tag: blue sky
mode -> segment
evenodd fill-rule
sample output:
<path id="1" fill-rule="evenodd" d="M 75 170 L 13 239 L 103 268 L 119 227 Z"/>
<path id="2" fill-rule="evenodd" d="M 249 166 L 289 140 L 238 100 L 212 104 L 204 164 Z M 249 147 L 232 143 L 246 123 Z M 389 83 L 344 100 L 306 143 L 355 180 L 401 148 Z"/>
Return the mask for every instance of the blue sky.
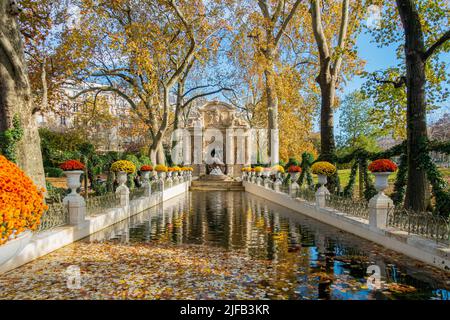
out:
<path id="1" fill-rule="evenodd" d="M 363 33 L 359 37 L 357 43 L 359 56 L 366 61 L 365 71 L 372 72 L 378 70 L 383 70 L 396 65 L 400 62 L 397 58 L 395 50 L 398 46 L 397 42 L 388 47 L 379 48 L 376 43 L 371 42 L 371 36 Z M 344 89 L 343 96 L 361 87 L 365 80 L 359 77 L 355 76 L 352 80 L 348 82 Z M 428 123 L 433 122 L 439 119 L 443 113 L 450 112 L 450 102 L 446 101 L 441 108 L 428 116 Z M 339 108 L 335 113 L 335 122 L 336 134 L 340 133 L 338 125 L 339 119 Z M 319 125 L 318 123 L 319 119 L 316 119 L 314 130 L 319 132 Z M 450 61 L 450 54 L 446 54 L 441 57 Z M 450 71 L 450 63 L 449 64 L 449 73 Z"/>

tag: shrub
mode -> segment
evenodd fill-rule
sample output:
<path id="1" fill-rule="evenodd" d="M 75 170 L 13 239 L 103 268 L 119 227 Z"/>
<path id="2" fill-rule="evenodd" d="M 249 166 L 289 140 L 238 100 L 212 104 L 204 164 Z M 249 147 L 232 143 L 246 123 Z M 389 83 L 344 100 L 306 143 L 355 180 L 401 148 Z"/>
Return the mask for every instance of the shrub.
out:
<path id="1" fill-rule="evenodd" d="M 54 167 L 46 167 L 45 166 L 44 171 L 47 177 L 53 177 L 57 178 L 58 177 L 62 177 L 64 175 L 64 171 L 62 169 Z"/>
<path id="2" fill-rule="evenodd" d="M 16 236 L 27 230 L 36 230 L 40 223 L 40 219 L 47 207 L 44 203 L 44 189 L 39 189 L 27 175 L 18 167 L 12 162 L 7 160 L 4 156 L 0 156 L 0 245 L 6 242 L 12 235 Z"/>

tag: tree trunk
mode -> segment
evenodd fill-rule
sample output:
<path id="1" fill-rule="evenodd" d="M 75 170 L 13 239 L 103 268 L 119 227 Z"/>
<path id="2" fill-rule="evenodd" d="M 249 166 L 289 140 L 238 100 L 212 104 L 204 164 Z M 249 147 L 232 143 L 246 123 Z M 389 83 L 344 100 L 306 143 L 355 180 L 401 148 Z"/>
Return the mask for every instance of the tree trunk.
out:
<path id="1" fill-rule="evenodd" d="M 272 141 L 272 138 L 278 139 L 278 99 L 276 89 L 275 75 L 273 59 L 274 59 L 274 53 L 270 50 L 266 53 L 266 57 L 268 66 L 264 71 L 265 79 L 265 87 L 267 103 L 268 121 L 268 153 L 271 160 L 272 165 L 279 163 L 279 158 L 278 141 Z M 271 135 L 275 132 L 275 136 Z"/>
<path id="2" fill-rule="evenodd" d="M 330 161 L 332 162 L 332 156 L 335 151 L 334 125 L 333 108 L 334 101 L 335 95 L 335 86 L 333 82 L 326 79 L 319 79 L 319 83 L 321 91 L 321 116 L 320 120 L 321 146 L 321 156 L 323 160 Z"/>
<path id="3" fill-rule="evenodd" d="M 45 188 L 45 181 L 39 135 L 35 117 L 33 115 L 33 105 L 27 69 L 24 57 L 24 49 L 16 19 L 17 12 L 14 12 L 10 1 L 1 1 L 0 6 L 0 131 L 4 131 L 11 128 L 14 115 L 19 115 L 24 133 L 22 140 L 18 142 L 16 151 L 18 164 L 33 181 L 39 186 Z"/>
<path id="4" fill-rule="evenodd" d="M 422 57 L 425 50 L 423 34 L 419 16 L 415 4 L 413 0 L 396 0 L 399 13 L 403 24 L 405 36 L 405 44 L 407 100 L 407 149 L 408 169 L 407 186 L 405 198 L 405 207 L 417 211 L 425 211 L 427 202 L 427 188 L 428 184 L 426 175 L 426 171 L 421 164 L 422 153 L 421 148 L 426 141 L 427 137 L 426 112 L 425 87 L 426 80 L 425 73 L 425 62 Z"/>

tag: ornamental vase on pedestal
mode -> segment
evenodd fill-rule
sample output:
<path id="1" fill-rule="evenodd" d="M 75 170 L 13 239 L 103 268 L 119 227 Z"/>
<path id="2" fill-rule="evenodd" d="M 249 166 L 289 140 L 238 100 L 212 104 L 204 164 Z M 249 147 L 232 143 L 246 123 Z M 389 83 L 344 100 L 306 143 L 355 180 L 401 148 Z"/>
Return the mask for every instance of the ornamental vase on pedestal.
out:
<path id="1" fill-rule="evenodd" d="M 77 195 L 77 189 L 81 187 L 81 182 L 80 177 L 83 172 L 84 171 L 78 170 L 74 170 L 70 171 L 64 171 L 65 174 L 67 179 L 67 184 L 68 188 L 72 191 L 68 194 L 72 196 Z"/>
<path id="2" fill-rule="evenodd" d="M 117 178 L 119 185 L 120 186 L 124 186 L 127 181 L 127 173 L 123 171 L 119 171 L 118 173 L 117 171 Z"/>
<path id="3" fill-rule="evenodd" d="M 393 172 L 373 172 L 373 173 L 375 177 L 375 189 L 380 193 L 382 193 L 387 189 L 388 185 L 388 179 L 390 175 Z"/>

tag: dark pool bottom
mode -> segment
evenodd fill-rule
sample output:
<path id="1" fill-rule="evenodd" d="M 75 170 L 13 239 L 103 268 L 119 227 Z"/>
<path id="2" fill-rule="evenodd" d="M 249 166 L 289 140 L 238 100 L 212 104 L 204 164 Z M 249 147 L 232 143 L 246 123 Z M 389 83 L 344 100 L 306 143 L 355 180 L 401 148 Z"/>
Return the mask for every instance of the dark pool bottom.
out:
<path id="1" fill-rule="evenodd" d="M 324 224 L 245 192 L 194 192 L 178 197 L 95 234 L 73 245 L 65 248 L 5 275 L 0 277 L 0 298 L 80 298 L 101 299 L 120 298 L 169 299 L 176 298 L 211 299 L 341 299 L 449 299 L 450 274 L 406 257 L 365 240 Z M 74 263 L 80 265 L 82 275 L 89 276 L 82 295 L 77 291 L 68 291 L 64 288 L 50 290 L 46 288 L 44 295 L 36 291 L 51 282 L 55 287 L 61 280 L 62 268 Z M 378 289 L 367 284 L 368 269 L 381 271 Z M 127 281 L 134 281 L 141 291 L 129 294 L 129 287 L 122 288 Z M 50 270 L 59 270 L 58 281 L 50 277 Z M 27 280 L 28 274 L 33 274 L 33 286 Z M 101 280 L 105 273 L 113 280 Z M 11 286 L 22 293 L 17 294 Z"/>

